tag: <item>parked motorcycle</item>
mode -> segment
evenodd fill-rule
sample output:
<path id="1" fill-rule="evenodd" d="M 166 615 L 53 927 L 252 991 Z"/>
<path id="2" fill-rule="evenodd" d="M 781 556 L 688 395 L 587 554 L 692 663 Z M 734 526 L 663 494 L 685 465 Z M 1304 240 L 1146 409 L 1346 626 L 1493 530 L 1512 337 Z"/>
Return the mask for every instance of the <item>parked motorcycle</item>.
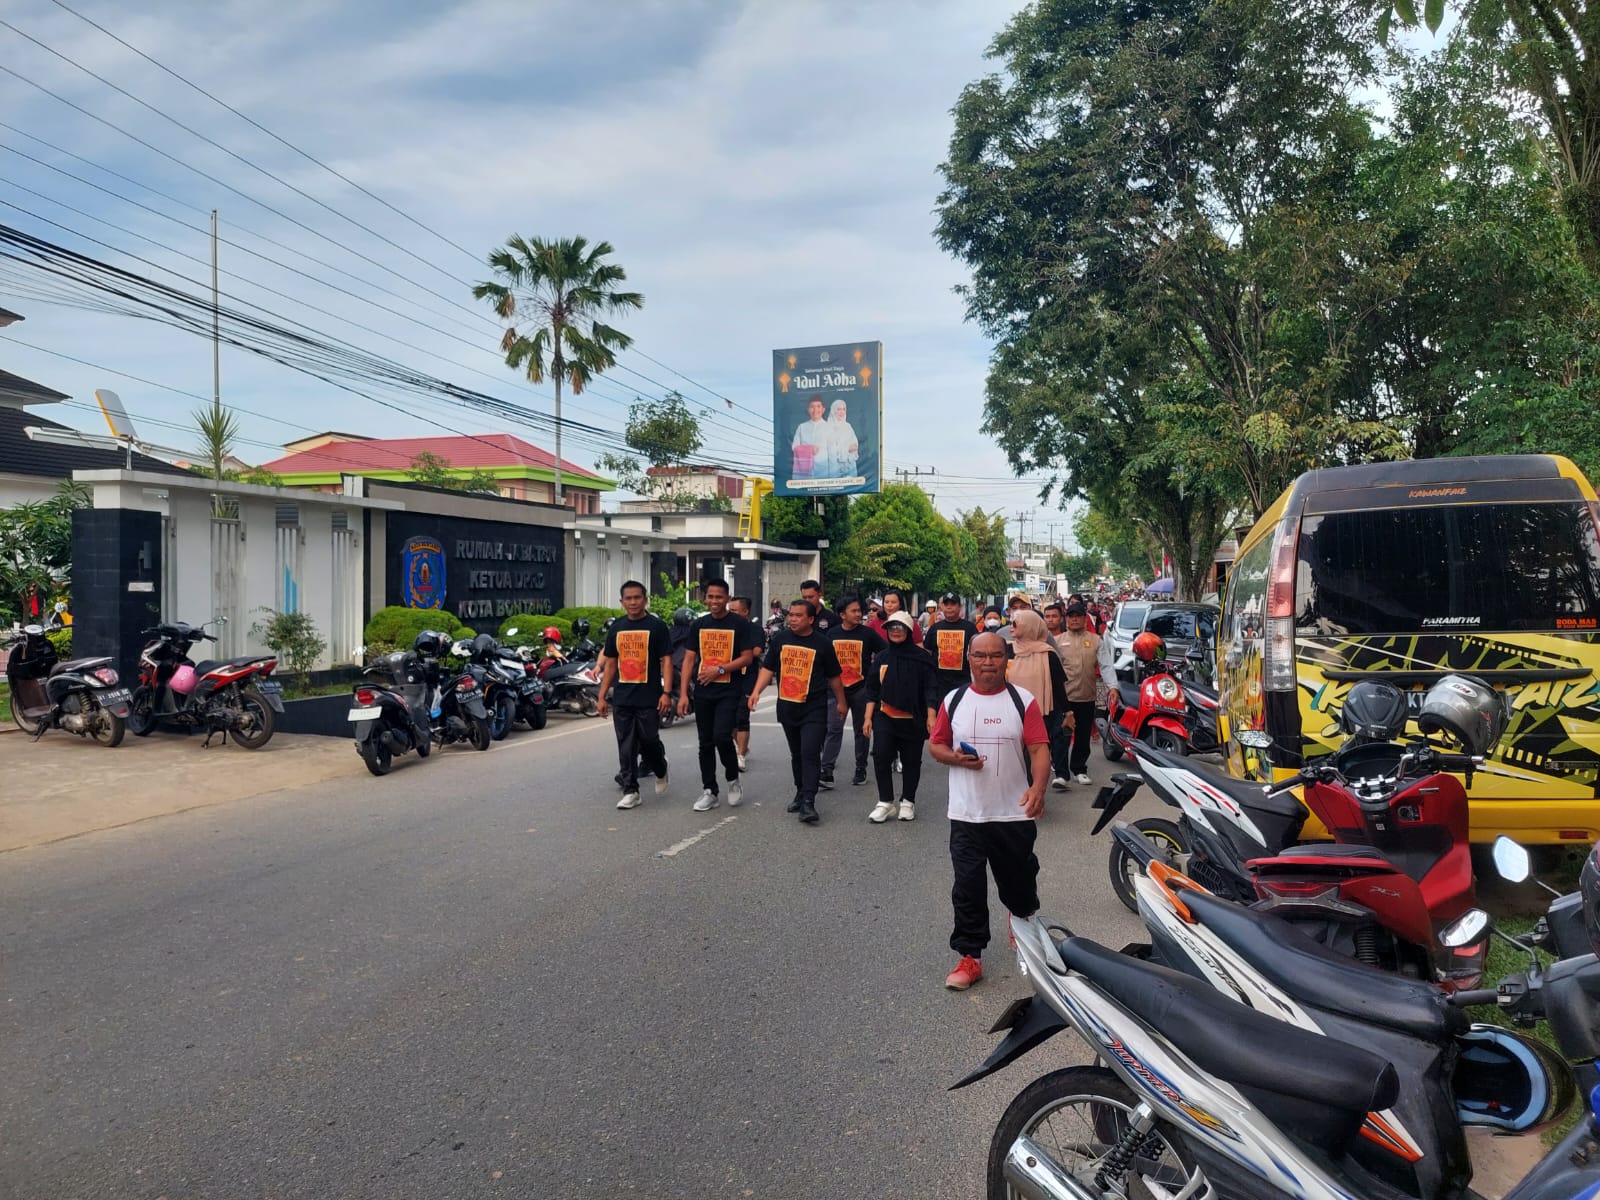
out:
<path id="1" fill-rule="evenodd" d="M 1111 761 L 1120 761 L 1125 753 L 1122 742 L 1113 733 L 1120 728 L 1130 737 L 1143 740 L 1163 751 L 1180 756 L 1189 751 L 1189 732 L 1186 724 L 1187 708 L 1184 689 L 1166 665 L 1164 642 L 1157 634 L 1144 631 L 1133 640 L 1134 682 L 1127 682 L 1120 677 L 1107 681 L 1107 712 L 1105 718 L 1097 719 L 1104 756 Z"/>
<path id="2" fill-rule="evenodd" d="M 526 673 L 519 663 L 513 665 L 502 662 L 500 644 L 491 634 L 480 634 L 469 642 L 464 640 L 457 645 L 467 650 L 463 657 L 481 670 L 480 681 L 484 689 L 484 703 L 490 719 L 492 741 L 504 740 L 517 718 Z"/>
<path id="3" fill-rule="evenodd" d="M 106 747 L 116 747 L 123 740 L 131 699 L 130 691 L 121 685 L 111 657 L 90 657 L 61 661 L 44 625 L 32 624 L 13 628 L 4 645 L 9 652 L 6 668 L 13 719 L 20 729 L 36 738 L 52 727 L 89 738 Z"/>
<path id="4" fill-rule="evenodd" d="M 278 662 L 274 655 L 244 656 L 224 661 L 195 662 L 188 656 L 194 642 L 217 640 L 203 628 L 172 621 L 141 632 L 147 639 L 139 658 L 140 682 L 133 691 L 128 727 L 136 736 L 148 736 L 161 721 L 208 731 L 205 746 L 218 733 L 249 750 L 263 747 L 272 736 L 275 712 L 282 712 L 281 685 L 270 677 Z"/>
<path id="5" fill-rule="evenodd" d="M 547 705 L 549 709 L 590 716 L 598 716 L 599 677 L 593 661 L 586 662 L 569 659 L 561 647 L 559 631 L 552 627 L 544 631 L 544 649 L 537 665 L 538 675 L 548 688 Z M 531 647 L 523 647 L 518 652 L 530 656 L 537 652 Z"/>
<path id="6" fill-rule="evenodd" d="M 496 659 L 499 667 L 509 678 L 516 697 L 516 718 L 535 731 L 543 729 L 547 722 L 547 689 L 538 675 L 537 665 L 526 661 L 519 651 L 504 646 L 497 648 Z M 508 637 L 515 636 L 519 631 L 515 626 L 506 631 Z"/>
<path id="7" fill-rule="evenodd" d="M 424 760 L 431 752 L 428 675 L 421 657 L 411 650 L 388 654 L 362 672 L 365 682 L 355 685 L 348 719 L 355 723 L 355 745 L 370 773 L 379 777 L 388 773 L 394 757 L 413 751 Z"/>
<path id="8" fill-rule="evenodd" d="M 1218 721 L 1220 707 L 1219 692 L 1214 684 L 1203 678 L 1199 668 L 1208 652 L 1197 645 L 1189 651 L 1184 660 L 1184 670 L 1181 682 L 1186 707 L 1184 718 L 1187 745 L 1189 753 L 1217 753 L 1223 749 Z"/>
<path id="9" fill-rule="evenodd" d="M 422 657 L 429 681 L 435 688 L 430 709 L 430 722 L 434 739 L 442 745 L 466 742 L 481 751 L 487 751 L 492 740 L 491 724 L 485 700 L 484 668 L 465 661 L 460 673 L 445 674 L 441 660 L 447 653 L 462 660 L 470 658 L 471 644 L 463 639 L 452 645 L 445 634 L 427 630 L 418 637 L 414 647 Z"/>

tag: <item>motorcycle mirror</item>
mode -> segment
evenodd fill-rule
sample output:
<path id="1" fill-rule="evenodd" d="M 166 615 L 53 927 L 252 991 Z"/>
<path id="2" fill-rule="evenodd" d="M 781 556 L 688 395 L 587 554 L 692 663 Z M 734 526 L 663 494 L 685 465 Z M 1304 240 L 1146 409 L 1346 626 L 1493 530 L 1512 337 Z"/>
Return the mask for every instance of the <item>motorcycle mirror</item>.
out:
<path id="1" fill-rule="evenodd" d="M 1270 749 L 1273 745 L 1273 737 L 1264 730 L 1247 729 L 1236 732 L 1235 739 L 1241 746 L 1252 749 L 1261 750 Z"/>
<path id="2" fill-rule="evenodd" d="M 1527 849 L 1506 835 L 1499 835 L 1493 844 L 1492 857 L 1496 868 L 1501 877 L 1512 882 L 1524 882 L 1531 876 L 1531 858 Z"/>
<path id="3" fill-rule="evenodd" d="M 63 614 L 67 612 L 68 606 L 64 600 L 55 602 L 54 611 L 58 614 Z"/>
<path id="4" fill-rule="evenodd" d="M 1451 949 L 1468 945 L 1478 940 L 1489 927 L 1490 919 L 1487 913 L 1481 909 L 1474 908 L 1469 910 L 1443 930 L 1439 936 L 1442 945 Z"/>
<path id="5" fill-rule="evenodd" d="M 520 632 L 519 627 L 513 626 L 505 631 L 506 637 L 514 637 Z"/>

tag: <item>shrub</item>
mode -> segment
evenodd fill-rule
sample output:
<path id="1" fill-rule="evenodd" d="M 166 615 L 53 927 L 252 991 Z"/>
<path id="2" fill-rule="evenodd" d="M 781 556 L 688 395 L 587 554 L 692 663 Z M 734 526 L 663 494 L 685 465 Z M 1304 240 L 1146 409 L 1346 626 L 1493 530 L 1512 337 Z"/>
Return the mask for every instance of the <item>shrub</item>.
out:
<path id="1" fill-rule="evenodd" d="M 619 607 L 597 606 L 582 606 L 559 609 L 554 615 L 570 623 L 580 618 L 587 618 L 591 623 L 591 636 L 598 641 L 599 632 L 608 620 L 621 615 L 623 610 Z"/>
<path id="2" fill-rule="evenodd" d="M 570 621 L 562 617 L 542 614 L 521 614 L 507 618 L 502 624 L 497 636 L 502 646 L 541 645 L 544 628 L 555 626 L 560 632 L 563 646 L 570 646 L 575 640 Z M 513 627 L 518 631 L 514 636 L 508 633 Z"/>
<path id="3" fill-rule="evenodd" d="M 46 637 L 55 649 L 59 658 L 64 661 L 72 658 L 73 629 L 69 627 L 58 630 L 47 632 Z"/>
<path id="4" fill-rule="evenodd" d="M 383 654 L 399 649 L 410 649 L 418 635 L 424 630 L 437 629 L 454 639 L 475 636 L 476 632 L 463 624 L 452 614 L 442 609 L 416 609 L 399 606 L 388 606 L 373 614 L 364 631 L 367 662 Z"/>
<path id="5" fill-rule="evenodd" d="M 305 693 L 309 688 L 309 675 L 317 660 L 327 648 L 327 642 L 316 633 L 313 617 L 303 612 L 279 612 L 264 606 L 257 609 L 264 617 L 251 625 L 250 634 L 278 653 L 289 669 L 297 678 L 300 690 Z"/>
<path id="6" fill-rule="evenodd" d="M 661 572 L 656 590 L 649 600 L 649 611 L 670 625 L 673 613 L 680 608 L 687 608 L 697 615 L 707 611 L 703 605 L 690 599 L 689 595 L 695 585 L 690 583 L 674 584 L 666 573 Z"/>

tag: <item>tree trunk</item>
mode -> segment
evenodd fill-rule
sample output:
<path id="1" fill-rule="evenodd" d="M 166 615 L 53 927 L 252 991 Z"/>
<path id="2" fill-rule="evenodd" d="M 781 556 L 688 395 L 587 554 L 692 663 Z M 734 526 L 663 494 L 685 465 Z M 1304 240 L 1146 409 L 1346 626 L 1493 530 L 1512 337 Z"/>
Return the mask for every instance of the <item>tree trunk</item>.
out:
<path id="1" fill-rule="evenodd" d="M 563 504 L 562 451 L 562 379 L 559 370 L 555 373 L 554 383 L 555 395 L 554 415 L 555 419 L 555 444 L 554 453 L 555 457 L 554 478 L 554 503 L 559 506 Z"/>

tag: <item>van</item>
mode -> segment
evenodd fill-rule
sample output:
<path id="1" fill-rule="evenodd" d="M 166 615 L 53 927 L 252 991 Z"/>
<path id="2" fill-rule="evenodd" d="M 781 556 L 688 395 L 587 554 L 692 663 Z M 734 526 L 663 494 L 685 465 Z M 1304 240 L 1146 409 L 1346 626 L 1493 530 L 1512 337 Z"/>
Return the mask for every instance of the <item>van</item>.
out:
<path id="1" fill-rule="evenodd" d="M 1503 832 L 1530 843 L 1594 842 L 1600 835 L 1600 510 L 1593 487 L 1573 463 L 1559 456 L 1515 455 L 1391 462 L 1311 471 L 1294 481 L 1243 539 L 1225 589 L 1218 639 L 1221 727 L 1230 773 L 1249 778 L 1282 777 L 1337 747 L 1339 704 L 1354 682 L 1378 678 L 1408 690 L 1415 711 L 1427 686 L 1447 673 L 1472 674 L 1510 695 L 1512 714 L 1506 733 L 1470 790 L 1472 840 L 1489 841 Z M 1240 729 L 1264 729 L 1274 738 L 1271 767 L 1232 736 Z"/>

